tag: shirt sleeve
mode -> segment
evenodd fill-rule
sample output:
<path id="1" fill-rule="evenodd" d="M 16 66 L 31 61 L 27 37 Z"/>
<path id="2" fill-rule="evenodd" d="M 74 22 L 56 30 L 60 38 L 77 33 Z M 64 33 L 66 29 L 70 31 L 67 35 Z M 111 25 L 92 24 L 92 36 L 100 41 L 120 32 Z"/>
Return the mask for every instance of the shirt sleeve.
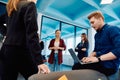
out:
<path id="1" fill-rule="evenodd" d="M 81 48 L 80 44 L 81 46 L 81 42 L 79 43 L 78 44 L 75 49 L 76 52 L 81 51 L 82 46 Z"/>
<path id="2" fill-rule="evenodd" d="M 66 46 L 64 40 L 62 38 L 62 48 L 63 46 L 65 51 L 66 50 Z"/>
<path id="3" fill-rule="evenodd" d="M 112 27 L 109 29 L 109 37 L 111 41 L 111 42 L 113 45 L 113 49 L 111 51 L 116 57 L 120 58 L 120 28 L 118 27 L 114 27 L 116 26 Z"/>
<path id="4" fill-rule="evenodd" d="M 89 42 L 86 41 L 84 44 L 84 49 L 85 47 L 88 51 L 89 46 Z"/>
<path id="5" fill-rule="evenodd" d="M 37 64 L 42 64 L 43 63 L 41 53 L 40 55 L 41 48 L 39 44 L 39 39 L 37 31 L 38 31 L 37 18 L 37 13 L 35 4 L 32 2 L 30 3 L 26 6 L 26 11 L 24 16 L 24 20 L 26 29 L 26 36 L 27 46 L 28 46 L 30 51 L 32 55 L 32 56 Z"/>

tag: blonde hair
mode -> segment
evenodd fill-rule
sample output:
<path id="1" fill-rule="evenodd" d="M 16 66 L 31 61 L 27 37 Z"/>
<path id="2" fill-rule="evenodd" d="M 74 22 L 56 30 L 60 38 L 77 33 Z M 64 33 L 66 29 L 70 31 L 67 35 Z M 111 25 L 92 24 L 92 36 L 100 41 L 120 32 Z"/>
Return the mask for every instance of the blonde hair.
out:
<path id="1" fill-rule="evenodd" d="M 6 7 L 7 9 L 8 16 L 10 16 L 14 9 L 15 10 L 17 11 L 17 5 L 20 0 L 8 0 L 8 3 Z"/>
<path id="2" fill-rule="evenodd" d="M 93 17 L 97 19 L 100 18 L 102 18 L 104 22 L 104 18 L 101 12 L 99 11 L 97 11 L 92 13 L 88 16 L 89 21 L 92 17 Z"/>

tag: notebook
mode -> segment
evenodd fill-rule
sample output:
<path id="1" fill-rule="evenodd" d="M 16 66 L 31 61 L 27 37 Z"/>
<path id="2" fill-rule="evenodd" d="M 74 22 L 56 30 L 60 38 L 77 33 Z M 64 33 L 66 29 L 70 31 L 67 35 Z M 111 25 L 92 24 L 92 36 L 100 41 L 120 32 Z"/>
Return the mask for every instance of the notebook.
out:
<path id="1" fill-rule="evenodd" d="M 76 55 L 72 48 L 68 49 L 68 50 L 72 57 L 74 61 L 74 63 L 86 64 L 95 63 L 95 62 L 84 63 L 81 61 L 79 59 Z"/>

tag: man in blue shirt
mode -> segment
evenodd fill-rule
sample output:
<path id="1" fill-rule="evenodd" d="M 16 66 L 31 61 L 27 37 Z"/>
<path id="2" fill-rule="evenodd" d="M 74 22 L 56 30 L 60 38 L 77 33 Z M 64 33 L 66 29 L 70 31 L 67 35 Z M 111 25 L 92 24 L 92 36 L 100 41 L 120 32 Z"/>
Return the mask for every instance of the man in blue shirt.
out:
<path id="1" fill-rule="evenodd" d="M 120 28 L 106 24 L 105 24 L 103 15 L 101 14 L 103 13 L 96 11 L 98 12 L 94 12 L 89 15 L 88 18 L 92 27 L 96 30 L 97 33 L 95 35 L 95 47 L 92 53 L 91 53 L 89 57 L 85 57 L 81 60 L 85 63 L 94 62 L 96 63 L 87 64 L 81 65 L 80 63 L 78 67 L 78 64 L 77 64 L 72 67 L 73 71 L 75 69 L 93 69 L 103 73 L 108 76 L 113 74 L 117 72 L 119 68 L 120 60 Z"/>

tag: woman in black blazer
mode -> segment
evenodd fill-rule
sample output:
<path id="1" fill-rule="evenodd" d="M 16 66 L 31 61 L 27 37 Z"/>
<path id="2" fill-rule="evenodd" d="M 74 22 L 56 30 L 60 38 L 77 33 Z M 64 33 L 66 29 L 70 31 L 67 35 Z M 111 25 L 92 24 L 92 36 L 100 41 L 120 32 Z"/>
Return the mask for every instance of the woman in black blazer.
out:
<path id="1" fill-rule="evenodd" d="M 42 57 L 40 53 L 39 53 L 41 49 L 39 44 L 39 40 L 37 32 L 38 30 L 37 22 L 37 18 L 36 13 L 37 15 L 35 4 L 36 0 L 8 0 L 7 9 L 8 16 L 7 27 L 6 39 L 5 40 L 1 51 L 2 51 L 3 56 L 2 57 L 3 67 L 2 80 L 17 80 L 18 73 L 21 73 L 26 80 L 27 80 L 30 75 L 31 77 L 31 75 L 41 71 L 44 73 L 48 73 L 50 72 L 48 68 L 42 61 Z"/>
<path id="2" fill-rule="evenodd" d="M 81 41 L 77 46 L 75 49 L 76 53 L 77 51 L 78 53 L 77 55 L 79 59 L 80 61 L 83 57 L 87 57 L 88 55 L 89 41 L 88 43 L 87 35 L 84 33 L 82 33 L 81 36 Z"/>
<path id="3" fill-rule="evenodd" d="M 81 36 L 81 42 L 79 43 L 75 49 L 76 52 L 78 52 L 77 56 L 79 59 L 80 61 L 83 57 L 87 57 L 88 55 L 89 41 L 88 43 L 87 35 L 84 33 L 82 33 Z M 72 70 L 78 69 L 79 67 L 79 63 L 74 63 L 73 67 L 72 65 Z"/>

